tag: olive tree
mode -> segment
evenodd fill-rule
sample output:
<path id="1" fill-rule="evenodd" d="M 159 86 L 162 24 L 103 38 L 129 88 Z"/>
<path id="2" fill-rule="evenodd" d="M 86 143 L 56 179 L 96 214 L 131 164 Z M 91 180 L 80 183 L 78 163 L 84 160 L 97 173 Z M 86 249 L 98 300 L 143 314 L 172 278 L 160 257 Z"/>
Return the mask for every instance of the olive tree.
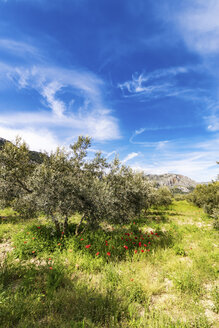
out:
<path id="1" fill-rule="evenodd" d="M 17 137 L 14 144 L 10 142 L 6 142 L 2 148 L 0 152 L 0 200 L 2 206 L 11 206 L 15 210 L 24 216 L 31 216 L 35 214 L 36 210 L 36 205 L 33 200 L 32 195 L 33 191 L 31 183 L 31 177 L 35 169 L 37 164 L 31 160 L 30 156 L 29 149 L 26 143 L 21 141 L 21 138 Z"/>

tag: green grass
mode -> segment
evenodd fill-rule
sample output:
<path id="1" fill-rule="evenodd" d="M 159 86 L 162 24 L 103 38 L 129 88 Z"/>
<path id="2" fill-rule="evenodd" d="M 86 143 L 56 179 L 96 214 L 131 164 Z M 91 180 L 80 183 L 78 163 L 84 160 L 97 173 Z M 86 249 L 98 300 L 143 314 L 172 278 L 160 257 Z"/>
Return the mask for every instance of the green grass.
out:
<path id="1" fill-rule="evenodd" d="M 97 231 L 85 231 L 77 237 L 72 234 L 79 219 L 78 215 L 71 219 L 70 228 L 71 233 L 61 239 L 56 236 L 53 226 L 42 217 L 24 222 L 10 208 L 0 212 L 1 219 L 0 232 L 1 251 L 0 260 L 0 327 L 6 328 L 45 327 L 58 328 L 83 327 L 131 327 L 154 328 L 171 327 L 200 328 L 217 327 L 218 313 L 218 253 L 217 249 L 218 231 L 214 229 L 211 219 L 200 209 L 184 201 L 177 201 L 168 209 L 151 210 L 126 226 L 109 226 L 105 224 Z"/>

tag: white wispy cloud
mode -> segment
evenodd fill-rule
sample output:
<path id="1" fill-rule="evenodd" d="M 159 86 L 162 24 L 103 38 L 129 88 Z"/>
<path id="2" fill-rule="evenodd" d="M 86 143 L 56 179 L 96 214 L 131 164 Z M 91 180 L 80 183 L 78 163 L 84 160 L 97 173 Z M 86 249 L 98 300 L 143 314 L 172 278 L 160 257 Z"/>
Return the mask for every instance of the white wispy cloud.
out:
<path id="1" fill-rule="evenodd" d="M 189 48 L 194 50 L 203 55 L 214 54 L 218 54 L 219 50 L 219 18 L 219 2 L 216 0 L 198 0 L 190 1 L 186 0 L 180 8 L 180 12 L 175 12 L 173 19 L 180 32 Z"/>
<path id="2" fill-rule="evenodd" d="M 216 178 L 219 172 L 219 168 L 216 162 L 219 158 L 219 138 L 217 137 L 209 141 L 201 142 L 197 143 L 190 139 L 190 143 L 181 141 L 175 141 L 162 146 L 159 150 L 154 148 L 154 151 L 153 151 L 140 161 L 134 162 L 131 166 L 136 170 L 141 170 L 149 174 L 156 174 L 173 173 L 186 175 L 198 182 L 210 181 Z"/>
<path id="3" fill-rule="evenodd" d="M 45 150 L 49 152 L 52 150 L 54 151 L 57 147 L 62 145 L 62 144 L 55 135 L 50 131 L 46 129 L 37 129 L 25 127 L 26 128 L 15 128 L 5 127 L 0 125 L 0 136 L 5 138 L 7 140 L 14 141 L 16 137 L 16 136 L 20 136 L 29 146 L 31 150 L 40 151 L 41 151 Z"/>
<path id="4" fill-rule="evenodd" d="M 149 132 L 164 131 L 175 130 L 189 128 L 194 127 L 194 125 L 190 125 L 189 124 L 185 125 L 172 126 L 168 126 L 158 127 L 160 126 L 147 128 L 142 128 L 135 130 L 129 140 L 132 144 L 145 146 L 148 147 L 156 147 L 160 148 L 167 144 L 170 141 L 168 140 L 153 141 L 149 142 L 147 140 L 147 134 L 145 134 Z M 139 135 L 143 134 L 145 133 L 143 140 L 139 141 L 140 140 L 135 140 Z M 173 142 L 173 140 L 169 140 L 172 142 Z"/>
<path id="5" fill-rule="evenodd" d="M 132 79 L 119 84 L 118 85 L 122 92 L 124 97 L 138 97 L 138 99 L 143 101 L 148 100 L 165 97 L 187 97 L 195 99 L 199 97 L 196 95 L 203 91 L 197 88 L 195 91 L 193 89 L 183 86 L 185 87 L 180 86 L 177 80 L 177 77 L 182 74 L 188 74 L 193 69 L 188 67 L 171 67 L 169 68 L 156 70 L 152 72 L 148 73 L 144 72 L 140 74 L 136 73 L 132 75 Z M 200 70 L 200 67 L 196 67 L 196 70 Z"/>
<path id="6" fill-rule="evenodd" d="M 0 72 L 5 81 L 10 82 L 18 89 L 37 92 L 42 103 L 42 110 L 37 109 L 23 112 L 16 108 L 15 113 L 9 114 L 0 114 L 0 121 L 1 127 L 12 129 L 26 129 L 27 126 L 35 129 L 41 127 L 45 129 L 51 129 L 51 133 L 58 127 L 62 128 L 64 134 L 66 139 L 73 138 L 80 134 L 89 135 L 94 139 L 100 141 L 115 140 L 121 138 L 118 121 L 112 114 L 112 110 L 105 105 L 104 94 L 105 86 L 103 81 L 90 71 L 79 69 L 65 69 L 58 66 L 46 66 L 38 65 L 26 67 L 18 66 L 13 67 L 4 63 L 0 63 Z M 66 101 L 63 95 L 66 89 L 71 96 L 71 100 Z M 80 101 L 75 105 L 75 99 Z M 3 89 L 6 83 L 2 83 Z"/>
<path id="7" fill-rule="evenodd" d="M 14 55 L 12 56 L 22 56 L 22 57 L 26 55 L 30 56 L 38 57 L 38 59 L 42 56 L 36 47 L 32 46 L 32 45 L 22 41 L 16 41 L 12 39 L 1 38 L 0 41 L 0 49 L 5 52 L 9 52 L 10 53 Z"/>
<path id="8" fill-rule="evenodd" d="M 129 154 L 123 159 L 122 163 L 125 163 L 130 160 L 140 155 L 138 154 L 140 153 L 133 152 Z"/>

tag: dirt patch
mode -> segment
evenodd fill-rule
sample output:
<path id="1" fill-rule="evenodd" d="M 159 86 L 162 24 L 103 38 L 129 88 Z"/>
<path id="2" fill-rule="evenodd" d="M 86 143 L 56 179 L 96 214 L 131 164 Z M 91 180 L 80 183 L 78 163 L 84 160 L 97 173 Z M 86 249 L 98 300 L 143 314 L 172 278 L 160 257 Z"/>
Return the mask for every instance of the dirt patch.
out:
<path id="1" fill-rule="evenodd" d="M 8 253 L 12 251 L 13 249 L 13 247 L 10 241 L 2 241 L 4 242 L 0 244 L 0 262 L 1 262 L 6 258 L 7 254 Z"/>

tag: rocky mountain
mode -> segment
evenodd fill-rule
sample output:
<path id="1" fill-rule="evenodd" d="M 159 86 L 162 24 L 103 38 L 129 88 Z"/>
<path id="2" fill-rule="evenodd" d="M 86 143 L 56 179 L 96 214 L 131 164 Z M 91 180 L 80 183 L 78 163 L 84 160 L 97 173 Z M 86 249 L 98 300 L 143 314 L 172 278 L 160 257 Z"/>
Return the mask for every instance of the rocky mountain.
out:
<path id="1" fill-rule="evenodd" d="M 166 186 L 176 192 L 185 193 L 191 192 L 196 186 L 198 183 L 191 179 L 185 176 L 178 174 L 172 174 L 166 173 L 168 174 L 157 175 L 149 174 L 148 173 L 147 178 L 155 183 L 157 187 L 162 186 Z"/>

